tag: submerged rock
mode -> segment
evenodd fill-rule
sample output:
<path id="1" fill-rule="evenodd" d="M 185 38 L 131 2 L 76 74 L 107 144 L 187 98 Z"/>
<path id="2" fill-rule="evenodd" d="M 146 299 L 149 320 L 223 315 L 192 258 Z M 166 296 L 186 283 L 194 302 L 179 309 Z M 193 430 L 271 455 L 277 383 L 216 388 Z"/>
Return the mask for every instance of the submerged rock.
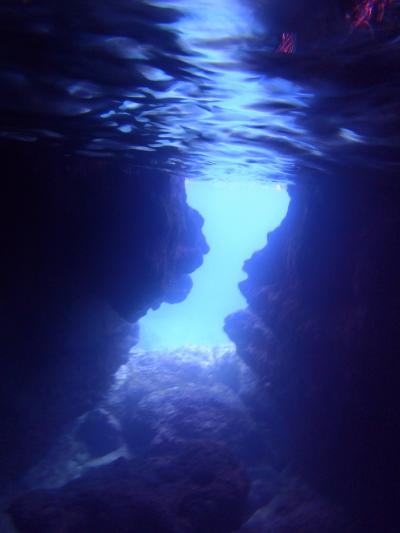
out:
<path id="1" fill-rule="evenodd" d="M 251 421 L 239 399 L 226 387 L 216 385 L 208 387 L 190 384 L 183 387 L 174 387 L 158 392 L 153 392 L 141 400 L 132 414 L 132 418 L 128 418 L 124 423 L 125 434 L 130 445 L 134 450 L 138 423 L 141 428 L 147 426 L 150 439 L 148 446 L 162 446 L 171 443 L 177 443 L 195 439 L 204 439 L 219 440 L 225 442 L 237 452 L 245 453 L 246 444 L 253 428 Z"/>
<path id="2" fill-rule="evenodd" d="M 118 422 L 103 409 L 96 409 L 85 416 L 78 428 L 76 434 L 76 438 L 83 443 L 84 443 L 89 453 L 93 457 L 101 457 L 122 446 L 121 433 Z"/>
<path id="3" fill-rule="evenodd" d="M 205 441 L 198 441 L 180 447 L 173 453 L 138 462 L 121 459 L 109 465 L 95 469 L 58 490 L 34 491 L 18 498 L 10 507 L 9 513 L 20 533 L 81 533 L 85 531 L 111 533 L 196 533 L 228 533 L 240 527 L 247 495 L 248 485 L 246 477 L 242 469 L 227 449 L 222 445 Z"/>
<path id="4" fill-rule="evenodd" d="M 1 317 L 3 346 L 1 367 L 0 414 L 2 421 L 2 436 L 0 446 L 0 484 L 13 480 L 39 459 L 58 437 L 65 426 L 97 405 L 109 388 L 115 372 L 124 361 L 137 336 L 133 322 L 174 294 L 184 297 L 190 287 L 187 275 L 200 265 L 208 248 L 201 231 L 202 217 L 187 205 L 183 178 L 161 171 L 148 173 L 144 167 L 133 167 L 129 161 L 113 159 L 97 161 L 79 156 L 67 156 L 53 148 L 49 150 L 9 143 L 1 149 L 3 185 L 2 240 L 4 249 Z"/>
<path id="5" fill-rule="evenodd" d="M 168 350 L 158 350 L 146 351 L 134 348 L 127 362 L 121 366 L 116 375 L 114 384 L 108 398 L 108 403 L 113 406 L 113 409 L 118 411 L 118 406 L 128 402 L 134 404 L 147 394 L 173 387 L 191 383 L 208 386 L 220 382 L 229 381 L 228 373 L 224 373 L 223 366 L 229 360 L 235 374 L 243 373 L 244 364 L 236 354 L 232 344 L 218 346 L 190 345 Z M 233 388 L 238 387 L 236 379 Z"/>
<path id="6" fill-rule="evenodd" d="M 255 468 L 249 468 L 247 471 L 250 481 L 250 485 L 249 494 L 246 507 L 246 514 L 249 516 L 253 515 L 255 512 L 269 504 L 273 498 L 284 490 L 287 481 L 284 476 L 274 469 L 267 466 L 258 466 Z"/>
<path id="7" fill-rule="evenodd" d="M 238 353 L 259 377 L 260 395 L 265 394 L 263 404 L 258 402 L 258 414 L 268 425 L 273 446 L 317 490 L 347 508 L 354 520 L 353 531 L 373 530 L 391 533 L 400 530 L 396 502 L 398 491 L 398 463 L 400 411 L 398 407 L 400 283 L 400 236 L 399 188 L 394 183 L 370 182 L 355 177 L 350 181 L 328 180 L 323 183 L 311 182 L 291 189 L 292 197 L 287 216 L 279 227 L 270 234 L 267 246 L 253 255 L 244 265 L 249 278 L 239 284 L 250 308 L 228 317 L 225 329 L 237 345 Z M 312 514 L 315 504 L 309 504 L 304 515 Z"/>
<path id="8" fill-rule="evenodd" d="M 279 494 L 273 498 L 269 504 L 257 510 L 254 514 L 240 529 L 240 533 L 344 533 L 349 533 L 352 531 L 340 512 L 327 502 L 320 499 L 316 494 L 308 493 L 300 489 L 292 489 L 292 490 Z"/>
<path id="9" fill-rule="evenodd" d="M 172 351 L 149 352 L 135 351 L 125 365 L 118 371 L 113 389 L 102 406 L 80 417 L 64 432 L 42 460 L 32 468 L 24 478 L 24 489 L 50 489 L 57 488 L 85 473 L 88 469 L 114 461 L 119 457 L 131 458 L 138 457 L 145 458 L 154 453 L 169 454 L 186 443 L 200 439 L 216 440 L 222 442 L 244 461 L 250 464 L 258 464 L 267 457 L 270 451 L 267 435 L 262 426 L 255 424 L 250 407 L 242 401 L 238 393 L 251 387 L 248 381 L 249 376 L 244 364 L 229 346 L 208 347 L 204 346 L 187 346 Z M 225 386 L 224 382 L 232 384 L 232 388 Z"/>
<path id="10" fill-rule="evenodd" d="M 118 372 L 115 385 L 108 399 L 107 406 L 119 420 L 125 440 L 133 453 L 147 454 L 150 448 L 167 446 L 196 439 L 210 439 L 222 441 L 227 445 L 240 457 L 250 461 L 257 461 L 268 452 L 268 443 L 262 425 L 256 426 L 251 416 L 248 406 L 244 404 L 240 396 L 243 388 L 248 394 L 249 384 L 249 370 L 237 356 L 230 346 L 217 347 L 189 346 L 175 350 L 155 352 L 134 352 L 126 365 Z"/>

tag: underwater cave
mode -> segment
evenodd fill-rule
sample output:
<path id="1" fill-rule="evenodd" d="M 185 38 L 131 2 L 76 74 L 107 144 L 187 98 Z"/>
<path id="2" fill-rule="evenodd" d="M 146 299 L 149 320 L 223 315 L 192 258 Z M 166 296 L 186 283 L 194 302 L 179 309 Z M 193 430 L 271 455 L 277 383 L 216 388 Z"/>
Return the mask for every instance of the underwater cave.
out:
<path id="1" fill-rule="evenodd" d="M 282 185 L 259 182 L 247 183 L 212 179 L 205 181 L 186 181 L 187 200 L 189 205 L 201 214 L 204 220 L 202 231 L 210 249 L 203 259 L 203 264 L 191 275 L 192 287 L 186 298 L 179 305 L 164 303 L 156 310 L 151 310 L 139 321 L 140 335 L 137 347 L 144 350 L 165 349 L 172 349 L 187 345 L 210 346 L 217 346 L 231 343 L 230 339 L 223 330 L 224 318 L 230 314 L 246 306 L 246 302 L 238 287 L 239 282 L 245 278 L 242 268 L 245 260 L 250 258 L 255 251 L 264 247 L 266 243 L 266 235 L 278 226 L 286 214 L 288 202 L 288 196 Z"/>
<path id="2" fill-rule="evenodd" d="M 0 387 L 0 532 L 16 533 L 397 533 L 400 529 L 399 513 L 400 249 L 399 120 L 400 4 L 399 0 L 269 0 L 68 0 L 4 0 L 0 6 L 1 41 L 0 114 L 2 277 Z"/>

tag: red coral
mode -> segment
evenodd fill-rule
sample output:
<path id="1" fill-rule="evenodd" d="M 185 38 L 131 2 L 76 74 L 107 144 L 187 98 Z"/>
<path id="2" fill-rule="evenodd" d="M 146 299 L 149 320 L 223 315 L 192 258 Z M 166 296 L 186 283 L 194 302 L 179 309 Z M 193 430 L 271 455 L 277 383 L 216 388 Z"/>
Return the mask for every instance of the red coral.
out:
<path id="1" fill-rule="evenodd" d="M 295 33 L 291 33 L 287 32 L 288 33 L 283 33 L 281 36 L 281 40 L 276 50 L 277 53 L 290 54 L 294 53 L 295 51 L 295 45 L 296 37 Z"/>
<path id="2" fill-rule="evenodd" d="M 383 21 L 385 10 L 387 6 L 392 0 L 357 0 L 353 8 L 346 16 L 352 30 L 363 27 L 365 28 L 372 29 L 371 25 L 374 21 L 379 23 Z"/>

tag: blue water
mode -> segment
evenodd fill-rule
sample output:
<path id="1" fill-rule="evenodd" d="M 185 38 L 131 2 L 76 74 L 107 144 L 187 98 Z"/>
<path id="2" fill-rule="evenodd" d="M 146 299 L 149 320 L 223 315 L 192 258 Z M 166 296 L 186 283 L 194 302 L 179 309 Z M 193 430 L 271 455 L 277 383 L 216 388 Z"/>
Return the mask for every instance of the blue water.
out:
<path id="1" fill-rule="evenodd" d="M 397 118 L 400 0 L 389 2 L 382 24 L 375 21 L 372 28 L 350 29 L 341 2 L 301 0 L 272 0 L 265 2 L 254 0 L 107 0 L 19 2 L 4 0 L 0 6 L 0 17 L 6 30 L 0 36 L 2 49 L 6 50 L 0 75 L 0 139 L 50 146 L 66 153 L 98 158 L 129 158 L 139 175 L 142 166 L 157 171 L 161 168 L 196 179 L 207 178 L 210 166 L 216 168 L 219 179 L 270 180 L 292 181 L 312 176 L 350 179 L 353 174 L 376 177 L 382 165 L 397 179 L 399 168 L 397 157 Z M 296 49 L 293 54 L 276 54 L 282 32 L 296 32 Z"/>
<path id="2" fill-rule="evenodd" d="M 186 185 L 189 204 L 200 212 L 205 220 L 203 230 L 211 250 L 205 257 L 204 264 L 192 274 L 193 287 L 186 300 L 178 304 L 163 304 L 157 311 L 150 311 L 140 322 L 140 341 L 138 347 L 146 350 L 177 347 L 190 344 L 203 345 L 213 345 L 227 344 L 229 340 L 223 331 L 224 318 L 230 313 L 247 305 L 238 288 L 238 282 L 246 277 L 242 269 L 243 263 L 255 251 L 265 246 L 267 233 L 279 225 L 286 213 L 288 205 L 288 194 L 282 186 L 270 184 L 214 181 L 187 181 Z"/>
<path id="3" fill-rule="evenodd" d="M 266 198 L 265 209 L 253 182 L 279 182 L 283 188 L 287 182 L 315 179 L 351 180 L 355 176 L 378 179 L 385 167 L 385 179 L 398 179 L 400 168 L 398 157 L 398 112 L 400 41 L 400 0 L 391 1 L 381 23 L 375 20 L 371 27 L 351 29 L 341 2 L 301 0 L 285 0 L 107 0 L 18 2 L 5 0 L 0 5 L 0 16 L 5 30 L 0 36 L 4 53 L 0 82 L 0 142 L 14 141 L 49 147 L 66 156 L 78 154 L 84 158 L 128 158 L 133 175 L 145 179 L 146 172 L 166 171 L 196 180 L 212 180 L 216 188 L 188 183 L 189 200 L 206 218 L 205 232 L 212 249 L 201 269 L 193 275 L 194 287 L 187 301 L 179 305 L 183 317 L 173 321 L 166 305 L 143 321 L 143 342 L 155 342 L 156 335 L 150 332 L 150 319 L 159 326 L 159 342 L 219 342 L 224 339 L 221 327 L 223 316 L 244 303 L 236 289 L 242 262 L 265 243 L 265 233 L 279 223 L 286 208 Z M 297 33 L 294 54 L 276 54 L 282 32 Z M 239 193 L 239 185 L 224 188 L 223 183 L 243 181 L 248 189 Z M 213 303 L 204 314 L 203 294 L 213 295 Z M 210 323 L 200 334 L 199 317 Z M 246 221 L 241 234 L 238 221 Z M 239 208 L 238 198 L 247 200 Z"/>

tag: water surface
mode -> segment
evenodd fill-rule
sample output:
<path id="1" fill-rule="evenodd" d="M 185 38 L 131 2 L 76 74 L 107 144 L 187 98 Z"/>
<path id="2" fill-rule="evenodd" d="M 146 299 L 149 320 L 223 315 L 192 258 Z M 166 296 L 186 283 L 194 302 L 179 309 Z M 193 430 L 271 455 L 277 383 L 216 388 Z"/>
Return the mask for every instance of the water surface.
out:
<path id="1" fill-rule="evenodd" d="M 385 2 L 386 11 L 379 17 L 376 2 L 370 20 L 362 20 L 353 7 L 363 2 L 313 2 L 309 0 L 264 3 L 250 0 L 155 0 L 149 1 L 113 0 L 31 1 L 6 0 L 0 5 L 2 62 L 0 98 L 1 115 L 0 138 L 60 147 L 65 155 L 77 153 L 85 157 L 128 157 L 136 167 L 162 168 L 197 179 L 248 180 L 289 180 L 324 176 L 347 177 L 350 167 L 366 175 L 376 174 L 384 162 L 388 174 L 395 176 L 398 170 L 397 144 L 398 118 L 397 99 L 399 80 L 398 1 Z M 293 40 L 292 47 L 282 46 L 282 34 Z"/>

